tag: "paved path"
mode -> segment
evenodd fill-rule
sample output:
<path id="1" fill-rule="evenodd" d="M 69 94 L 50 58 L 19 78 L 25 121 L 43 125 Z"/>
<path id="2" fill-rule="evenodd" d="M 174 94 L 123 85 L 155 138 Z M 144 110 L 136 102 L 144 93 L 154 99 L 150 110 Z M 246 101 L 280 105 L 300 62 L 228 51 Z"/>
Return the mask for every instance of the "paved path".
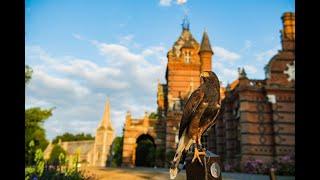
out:
<path id="1" fill-rule="evenodd" d="M 168 169 L 162 168 L 148 168 L 138 167 L 136 168 L 88 168 L 88 170 L 92 173 L 96 175 L 99 180 L 116 180 L 120 179 L 127 180 L 164 180 L 169 179 L 169 173 Z M 224 173 L 222 174 L 223 180 L 269 180 L 269 177 L 265 175 L 258 175 L 238 173 Z M 184 180 L 186 179 L 186 175 L 185 170 L 182 170 L 177 176 L 175 180 Z M 296 178 L 292 177 L 277 177 L 278 180 L 293 180 Z"/>
<path id="2" fill-rule="evenodd" d="M 148 179 L 153 180 L 160 180 L 169 179 L 169 172 L 167 169 L 161 168 L 147 168 L 139 167 L 137 168 L 88 168 L 89 171 L 97 176 L 99 180 L 116 180 L 120 179 L 127 180 L 144 180 Z M 184 180 L 186 179 L 185 172 L 186 171 L 181 171 L 176 178 L 176 180 Z"/>

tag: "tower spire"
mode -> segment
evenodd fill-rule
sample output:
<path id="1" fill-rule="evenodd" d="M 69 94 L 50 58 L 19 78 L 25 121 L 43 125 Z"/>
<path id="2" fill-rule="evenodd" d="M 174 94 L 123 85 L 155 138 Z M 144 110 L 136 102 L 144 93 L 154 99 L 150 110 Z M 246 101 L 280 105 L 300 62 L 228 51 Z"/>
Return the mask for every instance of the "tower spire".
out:
<path id="1" fill-rule="evenodd" d="M 211 46 L 207 32 L 206 28 L 203 33 L 203 35 L 200 47 L 199 52 L 198 52 L 200 56 L 201 66 L 201 71 L 212 71 L 212 55 L 214 54 L 212 50 Z"/>
<path id="2" fill-rule="evenodd" d="M 202 39 L 200 48 L 200 52 L 208 51 L 209 52 L 213 53 L 209 39 L 207 32 L 207 31 L 206 27 L 205 30 L 204 30 Z"/>
<path id="3" fill-rule="evenodd" d="M 104 113 L 101 121 L 100 127 L 112 129 L 110 130 L 113 130 L 112 123 L 111 125 L 110 112 L 110 103 L 109 98 L 108 96 L 106 101 Z"/>

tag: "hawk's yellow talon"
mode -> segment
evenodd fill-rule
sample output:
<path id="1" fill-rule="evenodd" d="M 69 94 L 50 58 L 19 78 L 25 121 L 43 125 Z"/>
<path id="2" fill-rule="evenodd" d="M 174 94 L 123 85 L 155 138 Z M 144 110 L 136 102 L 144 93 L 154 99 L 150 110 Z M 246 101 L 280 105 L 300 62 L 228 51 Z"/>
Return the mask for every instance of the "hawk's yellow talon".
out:
<path id="1" fill-rule="evenodd" d="M 192 163 L 193 163 L 196 158 L 197 158 L 201 165 L 203 165 L 202 161 L 201 160 L 200 155 L 205 155 L 205 152 L 198 152 L 200 151 L 196 148 L 195 147 L 194 154 L 194 158 L 193 156 Z"/>

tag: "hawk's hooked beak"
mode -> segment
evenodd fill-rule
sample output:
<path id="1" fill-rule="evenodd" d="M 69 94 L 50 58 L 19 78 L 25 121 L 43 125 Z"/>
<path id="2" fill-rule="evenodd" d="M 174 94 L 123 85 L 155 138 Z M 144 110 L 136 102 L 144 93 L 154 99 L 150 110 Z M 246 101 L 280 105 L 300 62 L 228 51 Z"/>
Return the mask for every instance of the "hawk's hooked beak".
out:
<path id="1" fill-rule="evenodd" d="M 209 73 L 205 71 L 201 73 L 200 76 L 201 77 L 209 77 Z"/>

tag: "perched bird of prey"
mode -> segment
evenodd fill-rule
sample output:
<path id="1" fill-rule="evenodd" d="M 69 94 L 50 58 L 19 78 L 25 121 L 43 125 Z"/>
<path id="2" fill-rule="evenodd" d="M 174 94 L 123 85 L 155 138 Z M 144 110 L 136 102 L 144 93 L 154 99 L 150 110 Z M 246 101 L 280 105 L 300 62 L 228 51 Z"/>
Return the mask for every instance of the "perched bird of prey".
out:
<path id="1" fill-rule="evenodd" d="M 201 142 L 201 138 L 202 134 L 206 132 L 211 126 L 215 124 L 215 121 L 220 111 L 220 83 L 215 73 L 208 71 L 203 71 L 200 76 L 201 80 L 201 84 L 191 95 L 187 101 L 184 107 L 183 112 L 180 123 L 179 134 L 179 141 L 178 145 L 173 161 L 171 162 L 170 173 L 170 179 L 174 179 L 178 172 L 178 166 L 182 156 L 189 150 L 190 146 L 194 143 L 196 144 L 194 151 L 194 156 L 192 162 L 197 158 L 202 165 L 202 162 L 199 155 L 205 155 L 205 150 L 202 149 Z"/>

